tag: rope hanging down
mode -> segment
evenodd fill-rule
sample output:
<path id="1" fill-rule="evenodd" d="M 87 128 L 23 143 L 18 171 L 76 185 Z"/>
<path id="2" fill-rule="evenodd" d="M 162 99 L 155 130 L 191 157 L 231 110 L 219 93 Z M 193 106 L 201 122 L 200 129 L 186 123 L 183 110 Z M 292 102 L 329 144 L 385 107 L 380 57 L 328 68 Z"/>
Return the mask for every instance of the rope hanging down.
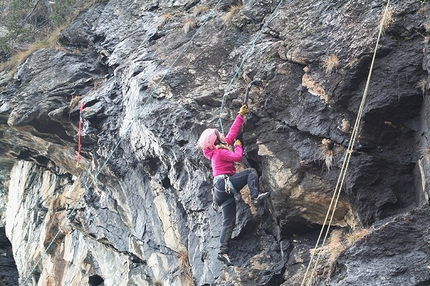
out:
<path id="1" fill-rule="evenodd" d="M 74 213 L 81 202 L 83 198 L 88 191 L 95 183 L 98 177 L 107 165 L 110 160 L 126 136 L 127 136 L 135 122 L 136 122 L 142 113 L 144 109 L 148 103 L 152 98 L 157 89 L 161 84 L 172 69 L 173 67 L 186 50 L 191 44 L 194 39 L 202 29 L 218 7 L 223 0 L 219 0 L 212 10 L 204 20 L 201 25 L 190 39 L 176 58 L 156 85 L 153 90 L 144 103 L 141 107 L 138 113 L 129 124 L 124 133 L 120 138 L 117 143 L 109 154 L 106 160 L 94 177 L 90 183 L 86 186 L 85 190 L 70 212 L 53 238 L 27 276 L 22 285 L 26 285 L 31 276 L 37 267 L 45 256 L 52 245 Z"/>
<path id="2" fill-rule="evenodd" d="M 224 133 L 224 130 L 221 117 L 222 117 L 222 113 L 224 105 L 225 98 L 239 72 L 250 55 L 256 44 L 256 42 L 260 37 L 263 31 L 274 17 L 275 13 L 276 13 L 283 2 L 283 0 L 280 0 L 277 6 L 263 26 L 260 30 L 258 34 L 252 43 L 251 47 L 249 48 L 242 61 L 224 92 L 220 109 L 219 117 L 219 121 L 221 132 Z"/>
<path id="3" fill-rule="evenodd" d="M 338 180 L 336 184 L 332 199 L 320 233 L 315 246 L 314 251 L 311 256 L 309 263 L 302 281 L 301 286 L 305 285 L 306 280 L 316 252 L 319 252 L 312 270 L 309 275 L 309 279 L 306 285 L 311 286 L 313 279 L 321 254 L 321 249 L 325 244 L 333 218 L 338 202 L 341 191 L 346 175 L 347 170 L 356 140 L 365 102 L 367 97 L 368 90 L 372 73 L 380 38 L 383 32 L 383 28 L 390 2 L 390 0 L 388 0 L 380 25 L 378 35 L 368 76 L 362 98 L 352 133 L 340 172 Z M 318 251 L 318 247 L 322 234 L 324 231 L 330 212 L 331 212 L 330 218 L 320 250 Z"/>

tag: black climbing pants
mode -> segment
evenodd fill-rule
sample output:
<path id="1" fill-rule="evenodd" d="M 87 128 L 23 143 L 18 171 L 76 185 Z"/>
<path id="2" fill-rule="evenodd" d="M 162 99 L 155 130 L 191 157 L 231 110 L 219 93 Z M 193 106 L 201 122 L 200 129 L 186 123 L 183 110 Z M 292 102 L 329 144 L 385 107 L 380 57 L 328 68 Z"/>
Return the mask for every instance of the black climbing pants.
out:
<path id="1" fill-rule="evenodd" d="M 225 191 L 225 184 L 226 180 L 222 179 L 219 179 L 214 186 L 214 200 L 218 206 L 222 206 L 223 224 L 220 239 L 220 253 L 224 254 L 229 252 L 229 246 L 233 230 L 235 226 L 236 218 L 236 202 L 234 198 L 234 192 L 232 189 L 229 193 Z M 248 184 L 252 198 L 256 198 L 259 192 L 258 185 L 259 187 L 258 176 L 256 170 L 252 168 L 249 168 L 228 177 L 237 193 Z M 230 199 L 231 202 L 223 206 L 224 203 Z"/>

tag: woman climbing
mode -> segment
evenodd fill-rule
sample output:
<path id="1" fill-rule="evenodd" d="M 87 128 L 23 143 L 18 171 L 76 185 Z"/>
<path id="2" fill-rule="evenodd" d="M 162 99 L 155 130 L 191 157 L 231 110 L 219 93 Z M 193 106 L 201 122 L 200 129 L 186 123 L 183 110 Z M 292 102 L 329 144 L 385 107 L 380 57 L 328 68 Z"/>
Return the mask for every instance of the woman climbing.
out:
<path id="1" fill-rule="evenodd" d="M 236 220 L 236 202 L 233 194 L 240 192 L 247 184 L 254 204 L 258 204 L 263 199 L 269 195 L 269 192 L 263 193 L 259 193 L 259 184 L 258 175 L 255 169 L 251 168 L 246 169 L 237 173 L 233 162 L 241 162 L 243 153 L 241 141 L 237 140 L 234 143 L 234 151 L 231 151 L 230 145 L 232 144 L 236 137 L 244 120 L 244 116 L 248 111 L 248 107 L 245 103 L 240 109 L 226 137 L 215 129 L 208 129 L 204 130 L 199 139 L 199 143 L 205 157 L 211 160 L 212 169 L 214 178 L 214 188 L 213 197 L 215 203 L 222 209 L 223 221 L 223 225 L 220 237 L 220 250 L 217 258 L 228 266 L 233 265 L 230 260 L 228 254 L 230 241 Z"/>

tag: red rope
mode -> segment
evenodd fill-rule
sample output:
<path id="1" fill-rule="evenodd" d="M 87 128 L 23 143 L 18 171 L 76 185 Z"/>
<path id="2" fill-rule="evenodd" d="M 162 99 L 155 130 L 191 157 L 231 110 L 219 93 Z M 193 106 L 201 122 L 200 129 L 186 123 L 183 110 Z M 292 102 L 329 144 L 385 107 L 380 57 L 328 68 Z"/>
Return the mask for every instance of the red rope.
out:
<path id="1" fill-rule="evenodd" d="M 77 161 L 77 165 L 78 167 L 80 162 L 81 156 L 80 157 L 81 148 L 81 133 L 83 121 L 82 118 L 82 114 L 84 107 L 84 102 L 81 102 L 80 107 L 80 115 L 78 127 L 78 148 Z"/>

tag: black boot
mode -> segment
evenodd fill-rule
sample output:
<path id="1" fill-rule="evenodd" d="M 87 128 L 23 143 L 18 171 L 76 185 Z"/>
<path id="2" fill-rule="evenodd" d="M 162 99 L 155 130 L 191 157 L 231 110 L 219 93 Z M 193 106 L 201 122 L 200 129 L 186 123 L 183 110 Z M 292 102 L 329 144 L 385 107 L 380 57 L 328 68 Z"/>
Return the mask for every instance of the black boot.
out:
<path id="1" fill-rule="evenodd" d="M 270 196 L 270 192 L 265 192 L 267 193 L 260 193 L 257 197 L 253 199 L 253 204 L 256 205 L 260 204 L 264 199 Z"/>

